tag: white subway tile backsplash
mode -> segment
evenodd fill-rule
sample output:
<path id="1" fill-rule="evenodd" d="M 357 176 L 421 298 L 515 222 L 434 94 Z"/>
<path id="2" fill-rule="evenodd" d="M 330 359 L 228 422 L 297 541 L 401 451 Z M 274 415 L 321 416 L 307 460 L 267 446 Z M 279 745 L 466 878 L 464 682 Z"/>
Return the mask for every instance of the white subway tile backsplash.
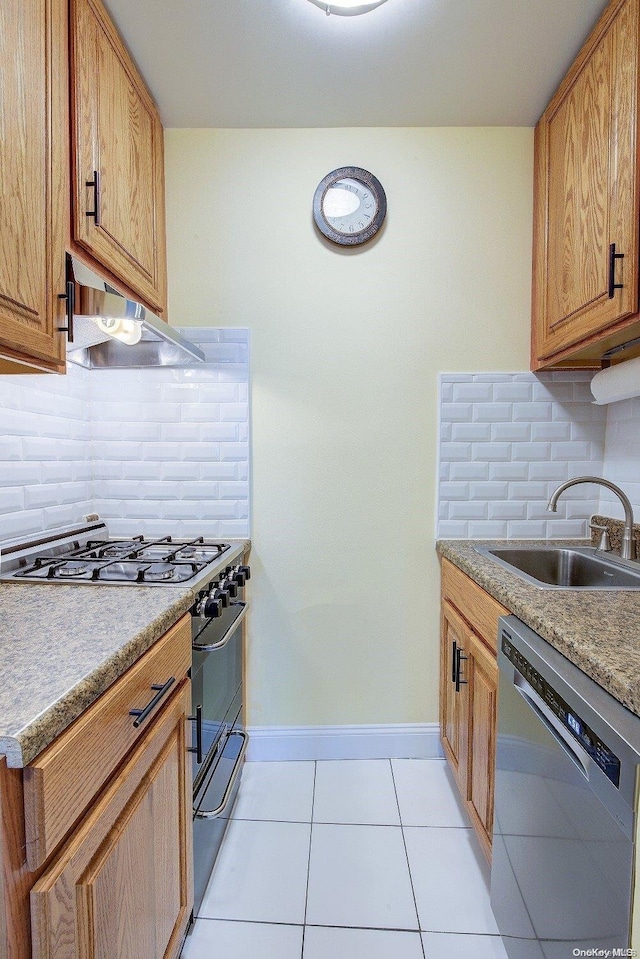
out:
<path id="1" fill-rule="evenodd" d="M 469 498 L 471 499 L 492 502 L 497 500 L 506 499 L 509 489 L 509 485 L 504 482 L 469 482 Z"/>
<path id="2" fill-rule="evenodd" d="M 462 403 L 466 402 L 473 403 L 491 402 L 493 398 L 493 383 L 486 383 L 486 384 L 476 381 L 472 376 L 469 382 L 463 383 L 453 383 L 453 395 L 454 403 Z"/>
<path id="3" fill-rule="evenodd" d="M 489 462 L 496 461 L 509 461 L 511 457 L 512 446 L 508 443 L 503 443 L 491 441 L 484 444 L 476 443 L 473 444 L 472 455 L 475 460 L 484 459 Z"/>
<path id="4" fill-rule="evenodd" d="M 502 477 L 490 476 L 490 471 L 493 467 L 487 462 L 472 462 L 461 462 L 441 463 L 441 466 L 448 471 L 448 478 L 453 481 L 472 480 L 486 480 Z"/>
<path id="5" fill-rule="evenodd" d="M 536 443 L 530 442 L 525 444 L 521 443 L 514 443 L 512 447 L 512 455 L 514 459 L 526 462 L 535 461 L 546 461 L 550 458 L 551 444 L 538 442 Z"/>
<path id="6" fill-rule="evenodd" d="M 475 442 L 488 442 L 491 437 L 491 425 L 488 423 L 456 423 L 451 423 L 451 441 L 456 443 Z"/>
<path id="7" fill-rule="evenodd" d="M 472 404 L 468 403 L 456 403 L 452 402 L 446 404 L 442 411 L 442 422 L 470 422 L 472 415 Z"/>
<path id="8" fill-rule="evenodd" d="M 509 461 L 507 462 L 489 462 L 486 464 L 488 468 L 488 479 L 495 481 L 524 481 L 528 479 L 530 466 L 528 464 Z"/>
<path id="9" fill-rule="evenodd" d="M 531 424 L 525 423 L 497 423 L 491 425 L 491 440 L 497 442 L 513 443 L 514 442 L 529 442 L 531 438 Z"/>
<path id="10" fill-rule="evenodd" d="M 513 418 L 513 404 L 505 403 L 489 402 L 491 403 L 480 403 L 474 404 L 473 419 L 477 421 L 490 423 L 503 422 L 510 422 Z"/>
<path id="11" fill-rule="evenodd" d="M 9 461 L 22 460 L 23 456 L 23 442 L 21 436 L 2 436 L 0 439 L 0 460 Z"/>
<path id="12" fill-rule="evenodd" d="M 218 461 L 222 459 L 220 448 L 220 444 L 206 443 L 194 443 L 183 443 L 175 445 L 175 452 L 183 460 L 195 464 L 212 460 Z"/>
<path id="13" fill-rule="evenodd" d="M 606 423 L 606 411 L 593 405 L 589 385 L 592 373 L 564 371 L 555 373 L 475 374 L 440 374 L 440 420 L 442 428 L 438 514 L 438 536 L 456 538 L 538 538 L 585 535 L 586 520 L 596 509 L 598 501 L 597 487 L 583 487 L 564 503 L 560 501 L 558 514 L 547 513 L 546 506 L 552 490 L 567 478 L 587 473 L 602 474 Z M 461 404 L 472 408 L 466 421 L 459 415 Z M 489 433 L 474 433 L 477 426 L 490 426 Z M 446 437 L 445 428 L 450 429 L 450 442 Z"/>
<path id="14" fill-rule="evenodd" d="M 488 515 L 488 504 L 484 502 L 476 502 L 471 501 L 467 502 L 462 502 L 457 504 L 456 512 L 458 520 L 477 520 L 491 518 L 495 518 Z"/>
<path id="15" fill-rule="evenodd" d="M 531 440 L 534 442 L 542 441 L 561 442 L 568 441 L 572 438 L 571 433 L 571 424 L 567 422 L 531 422 Z"/>
<path id="16" fill-rule="evenodd" d="M 249 451 L 247 442 L 239 442 L 237 443 L 226 443 L 220 444 L 220 459 L 223 460 L 244 461 L 248 460 Z"/>
<path id="17" fill-rule="evenodd" d="M 528 471 L 528 478 L 533 481 L 538 480 L 543 480 L 553 484 L 555 487 L 569 478 L 569 466 L 567 462 L 533 462 L 529 464 L 523 464 L 524 468 Z"/>
<path id="18" fill-rule="evenodd" d="M 455 462 L 467 462 L 471 460 L 471 456 L 472 448 L 470 443 L 441 442 L 440 447 L 440 455 L 442 461 Z"/>
<path id="19" fill-rule="evenodd" d="M 195 369 L 151 369 L 147 371 L 90 371 L 70 366 L 67 376 L 0 376 L 0 539 L 81 521 L 91 511 L 107 519 L 113 535 L 158 534 L 223 536 L 222 523 L 226 523 L 225 536 L 249 536 L 249 495 L 249 338 L 247 330 L 191 330 L 187 337 L 203 345 L 208 362 Z M 227 484 L 222 494 L 219 483 Z"/>
<path id="20" fill-rule="evenodd" d="M 493 387 L 493 399 L 498 402 L 521 403 L 530 403 L 533 395 L 533 385 L 530 381 L 519 382 L 514 380 L 510 382 L 496 383 Z"/>
<path id="21" fill-rule="evenodd" d="M 517 422 L 533 423 L 539 421 L 550 421 L 552 416 L 552 403 L 537 401 L 539 402 L 514 403 L 512 409 L 512 419 Z"/>
<path id="22" fill-rule="evenodd" d="M 504 534 L 505 524 L 501 521 L 495 521 L 488 520 L 484 521 L 470 521 L 468 524 L 468 537 L 472 539 L 501 538 Z"/>
<path id="23" fill-rule="evenodd" d="M 179 483 L 179 498 L 187 501 L 192 500 L 200 502 L 207 502 L 219 499 L 219 484 L 208 481 L 192 481 Z"/>
<path id="24" fill-rule="evenodd" d="M 496 501 L 486 504 L 488 518 L 492 520 L 523 520 L 527 518 L 527 505 L 525 502 L 511 501 Z"/>
<path id="25" fill-rule="evenodd" d="M 537 521 L 527 520 L 523 522 L 519 521 L 511 521 L 506 523 L 506 531 L 503 535 L 508 538 L 519 539 L 546 539 L 548 535 L 546 522 L 542 521 Z"/>

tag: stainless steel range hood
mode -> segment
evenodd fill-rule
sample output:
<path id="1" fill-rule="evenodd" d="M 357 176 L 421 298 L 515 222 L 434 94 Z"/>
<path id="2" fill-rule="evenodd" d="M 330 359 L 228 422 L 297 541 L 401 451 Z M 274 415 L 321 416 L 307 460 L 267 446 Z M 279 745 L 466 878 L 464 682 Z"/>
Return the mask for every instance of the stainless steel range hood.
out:
<path id="1" fill-rule="evenodd" d="M 69 257 L 69 279 L 75 283 L 76 298 L 73 321 L 73 339 L 67 342 L 67 360 L 88 369 L 110 369 L 164 367 L 183 367 L 196 365 L 204 361 L 205 355 L 201 349 L 187 340 L 144 306 L 123 296 L 75 257 Z"/>

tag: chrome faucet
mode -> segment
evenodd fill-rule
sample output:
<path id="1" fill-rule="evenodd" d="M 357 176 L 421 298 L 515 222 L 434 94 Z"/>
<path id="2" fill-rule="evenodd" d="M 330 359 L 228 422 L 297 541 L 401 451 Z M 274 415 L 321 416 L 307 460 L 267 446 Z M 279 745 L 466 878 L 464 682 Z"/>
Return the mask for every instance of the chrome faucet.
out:
<path id="1" fill-rule="evenodd" d="M 626 494 L 615 484 L 601 477 L 589 476 L 581 476 L 569 480 L 558 487 L 551 496 L 547 507 L 548 511 L 556 511 L 558 498 L 565 490 L 577 484 L 588 483 L 598 484 L 609 489 L 618 496 L 623 507 L 625 516 L 624 527 L 620 556 L 624 559 L 636 559 L 635 542 L 633 532 L 633 526 L 634 522 L 632 506 Z"/>

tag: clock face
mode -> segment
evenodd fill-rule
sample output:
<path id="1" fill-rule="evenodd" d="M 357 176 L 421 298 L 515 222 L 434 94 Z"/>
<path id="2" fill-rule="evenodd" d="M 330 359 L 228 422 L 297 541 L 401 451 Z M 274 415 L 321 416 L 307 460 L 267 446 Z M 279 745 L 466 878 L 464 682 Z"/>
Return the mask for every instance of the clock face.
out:
<path id="1" fill-rule="evenodd" d="M 340 245 L 359 245 L 372 238 L 382 225 L 386 212 L 386 199 L 383 188 L 377 179 L 367 171 L 357 167 L 346 167 L 333 171 L 323 179 L 316 190 L 313 207 L 315 224 L 325 237 Z"/>

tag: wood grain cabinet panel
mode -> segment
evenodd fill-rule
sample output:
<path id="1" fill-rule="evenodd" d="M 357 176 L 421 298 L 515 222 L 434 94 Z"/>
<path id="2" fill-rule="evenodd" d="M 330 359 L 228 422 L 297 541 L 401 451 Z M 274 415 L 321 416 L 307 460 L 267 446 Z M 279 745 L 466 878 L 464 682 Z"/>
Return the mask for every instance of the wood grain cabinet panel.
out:
<path id="1" fill-rule="evenodd" d="M 471 821 L 487 859 L 491 860 L 494 791 L 498 670 L 496 656 L 498 618 L 510 612 L 448 560 L 442 559 L 441 655 L 440 688 L 440 725 L 443 748 Z"/>
<path id="2" fill-rule="evenodd" d="M 33 959 L 173 959 L 178 955 L 192 908 L 192 863 L 189 850 L 191 786 L 186 747 L 186 718 L 190 702 L 190 682 L 185 680 L 157 721 L 31 890 Z"/>
<path id="3" fill-rule="evenodd" d="M 470 652 L 468 664 L 469 702 L 469 729 L 467 809 L 486 856 L 490 860 L 492 839 L 495 768 L 495 739 L 496 735 L 498 670 L 495 655 L 489 651 L 479 638 L 471 633 Z"/>
<path id="4" fill-rule="evenodd" d="M 533 304 L 532 315 L 532 369 L 561 365 L 591 365 L 611 346 L 629 339 L 638 332 L 627 328 L 638 321 L 639 185 L 638 180 L 638 81 L 640 0 L 611 0 L 582 50 L 536 127 L 535 144 Z"/>
<path id="5" fill-rule="evenodd" d="M 157 109 L 141 77 L 100 0 L 71 0 L 71 54 L 73 197 L 73 237 L 75 242 L 122 285 L 160 314 L 166 310 L 166 243 L 165 239 L 163 130 Z"/>
<path id="6" fill-rule="evenodd" d="M 67 17 L 65 0 L 4 0 L 0 5 L 0 176 L 2 199 L 0 206 L 0 372 L 44 370 L 64 372 L 65 338 L 57 327 L 64 326 L 65 304 L 57 295 L 65 292 L 65 244 L 68 225 L 67 202 L 68 165 L 67 94 Z"/>
<path id="7" fill-rule="evenodd" d="M 186 674 L 191 662 L 191 616 L 184 616 L 87 710 L 24 770 L 24 792 L 27 848 L 27 859 L 31 869 L 36 869 L 47 859 L 129 751 L 144 734 L 155 713 L 165 704 L 161 699 L 155 710 L 145 722 L 136 727 L 129 710 L 143 707 L 153 698 L 158 688 L 172 678 L 177 682 Z"/>
<path id="8" fill-rule="evenodd" d="M 450 603 L 444 601 L 442 612 L 441 664 L 440 687 L 441 735 L 444 750 L 455 777 L 462 796 L 466 799 L 467 789 L 468 715 L 468 686 L 463 675 L 456 689 L 456 673 L 459 668 L 466 672 L 466 663 L 470 642 L 470 632 L 467 625 Z"/>

